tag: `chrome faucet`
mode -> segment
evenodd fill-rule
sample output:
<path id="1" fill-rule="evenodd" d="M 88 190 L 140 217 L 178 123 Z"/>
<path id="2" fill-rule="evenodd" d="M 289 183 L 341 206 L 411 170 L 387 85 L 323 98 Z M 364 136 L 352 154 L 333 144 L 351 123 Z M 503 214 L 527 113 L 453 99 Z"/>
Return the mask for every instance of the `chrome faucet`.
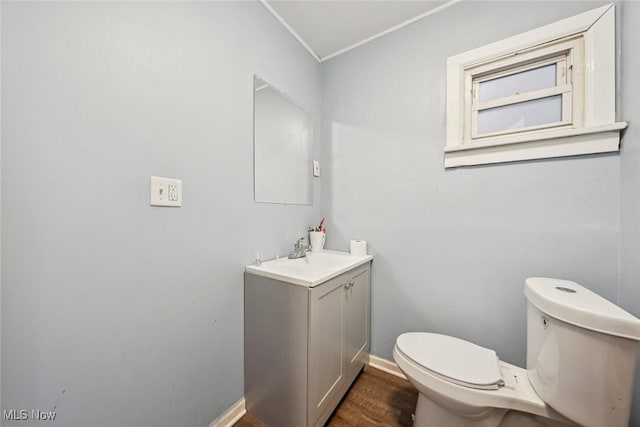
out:
<path id="1" fill-rule="evenodd" d="M 296 259 L 305 257 L 307 252 L 310 251 L 310 247 L 304 245 L 305 238 L 303 237 L 299 239 L 298 239 L 294 245 L 294 251 L 289 254 L 288 257 L 290 259 Z"/>

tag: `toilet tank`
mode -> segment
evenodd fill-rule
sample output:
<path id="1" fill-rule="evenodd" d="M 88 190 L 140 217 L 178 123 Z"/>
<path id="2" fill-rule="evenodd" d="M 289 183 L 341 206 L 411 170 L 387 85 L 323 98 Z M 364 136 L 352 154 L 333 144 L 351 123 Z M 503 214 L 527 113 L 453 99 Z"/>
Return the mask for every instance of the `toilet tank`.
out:
<path id="1" fill-rule="evenodd" d="M 637 352 L 640 338 L 640 320 L 595 293 L 572 281 L 546 278 L 528 278 L 525 285 L 525 294 L 527 298 L 527 372 L 531 384 L 540 398 L 554 409 L 575 422 L 587 427 L 624 427 L 628 425 Z"/>

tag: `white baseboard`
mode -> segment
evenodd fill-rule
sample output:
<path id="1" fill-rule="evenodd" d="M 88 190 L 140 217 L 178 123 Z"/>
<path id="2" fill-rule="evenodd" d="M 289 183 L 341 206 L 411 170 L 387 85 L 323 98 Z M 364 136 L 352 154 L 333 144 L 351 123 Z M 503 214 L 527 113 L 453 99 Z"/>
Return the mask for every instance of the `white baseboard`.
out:
<path id="1" fill-rule="evenodd" d="M 243 397 L 219 417 L 211 423 L 208 427 L 230 427 L 234 425 L 240 418 L 246 414 L 245 398 Z"/>
<path id="2" fill-rule="evenodd" d="M 373 367 L 406 380 L 407 379 L 400 369 L 397 364 L 393 362 L 373 355 L 369 355 L 369 366 Z"/>

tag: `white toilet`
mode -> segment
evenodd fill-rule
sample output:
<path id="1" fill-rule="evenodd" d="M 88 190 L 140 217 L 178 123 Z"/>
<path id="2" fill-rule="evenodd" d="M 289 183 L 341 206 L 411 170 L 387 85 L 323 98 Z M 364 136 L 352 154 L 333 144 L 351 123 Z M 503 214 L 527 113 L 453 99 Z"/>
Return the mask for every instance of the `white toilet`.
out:
<path id="1" fill-rule="evenodd" d="M 431 333 L 405 333 L 398 337 L 393 353 L 396 363 L 419 392 L 414 427 L 485 427 L 506 426 L 531 427 L 580 425 L 588 427 L 627 427 L 629 419 L 637 351 L 640 338 L 640 320 L 605 299 L 574 282 L 547 278 L 528 278 L 525 287 L 527 302 L 527 370 L 499 360 L 494 351 L 453 337 Z"/>

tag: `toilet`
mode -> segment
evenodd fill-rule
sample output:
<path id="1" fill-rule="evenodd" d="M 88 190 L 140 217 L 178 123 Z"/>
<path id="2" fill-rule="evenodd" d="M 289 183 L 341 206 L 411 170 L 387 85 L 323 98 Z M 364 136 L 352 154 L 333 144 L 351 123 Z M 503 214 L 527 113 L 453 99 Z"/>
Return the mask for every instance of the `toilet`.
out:
<path id="1" fill-rule="evenodd" d="M 554 427 L 579 425 L 589 427 L 626 427 L 629 421 L 636 360 L 640 335 L 640 320 L 595 293 L 572 281 L 547 278 L 530 278 L 525 281 L 525 295 L 527 299 L 527 360 L 526 369 L 501 361 L 493 350 L 451 336 L 422 332 L 403 333 L 397 339 L 392 355 L 398 366 L 419 392 L 414 427 Z"/>

